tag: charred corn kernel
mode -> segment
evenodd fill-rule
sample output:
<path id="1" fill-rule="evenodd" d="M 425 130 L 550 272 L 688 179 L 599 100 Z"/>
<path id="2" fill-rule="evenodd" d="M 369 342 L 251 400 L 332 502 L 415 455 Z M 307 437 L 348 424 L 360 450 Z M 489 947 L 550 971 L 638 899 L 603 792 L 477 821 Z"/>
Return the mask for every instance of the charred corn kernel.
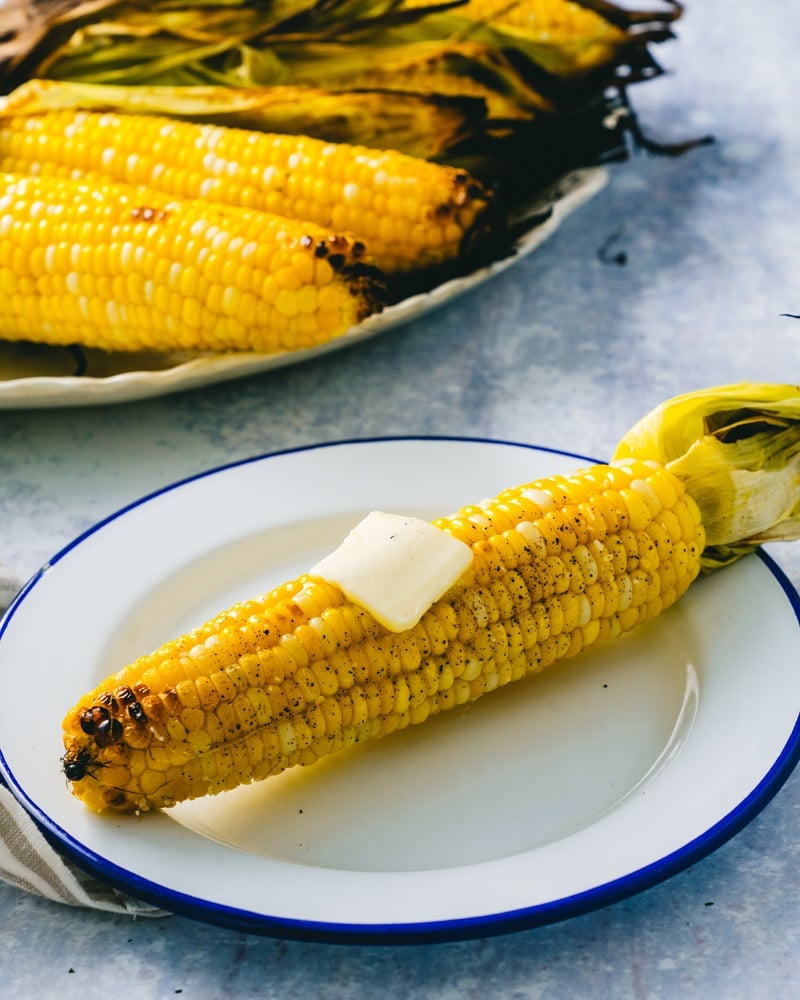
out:
<path id="1" fill-rule="evenodd" d="M 433 523 L 474 547 L 473 563 L 411 630 L 391 634 L 363 608 L 348 603 L 336 586 L 312 575 L 230 609 L 194 631 L 133 662 L 82 699 L 64 718 L 65 770 L 75 793 L 93 809 L 142 810 L 224 790 L 314 759 L 359 741 L 398 730 L 466 702 L 629 629 L 673 603 L 697 575 L 704 536 L 699 513 L 677 478 L 670 483 L 681 517 L 660 505 L 672 492 L 647 485 L 662 469 L 634 462 L 621 467 L 599 466 L 572 477 L 566 490 L 563 479 L 542 480 Z M 594 541 L 588 533 L 595 507 L 603 509 L 604 539 Z"/>
<path id="2" fill-rule="evenodd" d="M 0 177 L 0 258 L 11 262 L 0 267 L 0 338 L 119 350 L 244 350 L 270 352 L 291 348 L 298 331 L 300 315 L 311 324 L 307 343 L 322 343 L 342 333 L 382 306 L 382 278 L 364 262 L 356 243 L 336 235 L 340 262 L 335 281 L 325 286 L 326 306 L 323 314 L 313 284 L 304 284 L 294 261 L 303 256 L 309 263 L 305 273 L 313 279 L 315 253 L 329 247 L 333 238 L 327 230 L 259 212 L 192 201 L 180 201 L 152 191 L 113 184 L 91 185 L 80 181 L 7 175 Z M 215 285 L 216 258 L 209 246 L 224 243 L 231 275 L 229 285 Z M 257 321 L 261 305 L 288 318 L 285 324 Z M 268 279 L 287 273 L 293 276 L 293 287 L 267 288 Z M 243 262 L 256 242 L 262 252 L 263 264 Z M 30 285 L 23 276 L 32 268 L 34 280 L 47 283 Z M 69 254 L 48 250 L 69 246 Z"/>
<path id="3" fill-rule="evenodd" d="M 160 117 L 73 110 L 5 118 L 0 123 L 0 171 L 64 177 L 104 176 L 114 181 L 149 187 L 182 199 L 224 203 L 274 213 L 354 235 L 366 243 L 377 266 L 387 272 L 419 269 L 457 259 L 473 243 L 498 225 L 490 193 L 466 172 L 395 152 L 327 142 L 309 137 L 258 133 L 240 129 L 171 120 Z M 328 244 L 318 244 L 315 251 L 338 269 L 342 255 L 353 251 L 333 237 Z M 303 262 L 296 280 L 311 284 Z M 297 262 L 288 256 L 284 276 L 295 270 Z"/>

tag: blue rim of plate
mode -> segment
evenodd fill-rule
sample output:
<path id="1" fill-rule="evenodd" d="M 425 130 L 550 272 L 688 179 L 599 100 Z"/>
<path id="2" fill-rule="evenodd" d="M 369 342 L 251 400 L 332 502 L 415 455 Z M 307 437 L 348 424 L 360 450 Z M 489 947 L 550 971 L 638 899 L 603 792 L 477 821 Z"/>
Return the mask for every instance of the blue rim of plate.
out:
<path id="1" fill-rule="evenodd" d="M 120 890 L 170 912 L 237 931 L 264 936 L 325 943 L 386 945 L 439 943 L 502 935 L 567 920 L 629 898 L 678 874 L 709 855 L 745 828 L 779 791 L 800 762 L 800 712 L 779 755 L 765 775 L 734 809 L 692 840 L 658 860 L 611 881 L 602 883 L 576 894 L 517 909 L 465 918 L 427 922 L 358 924 L 313 921 L 274 916 L 220 904 L 166 888 L 108 861 L 84 846 L 52 820 L 40 806 L 31 800 L 12 774 L 0 745 L 0 783 L 6 784 L 29 813 L 51 845 L 93 876 Z M 578 453 L 533 444 L 476 436 L 416 435 L 391 435 L 363 438 L 349 438 L 269 452 L 226 463 L 176 481 L 127 504 L 88 528 L 63 547 L 23 586 L 0 621 L 0 643 L 14 614 L 45 573 L 85 540 L 130 511 L 179 488 L 230 469 L 290 454 L 341 446 L 407 441 L 463 442 L 520 448 L 592 463 L 599 459 Z M 800 595 L 776 561 L 762 550 L 756 553 L 785 594 L 800 627 Z"/>

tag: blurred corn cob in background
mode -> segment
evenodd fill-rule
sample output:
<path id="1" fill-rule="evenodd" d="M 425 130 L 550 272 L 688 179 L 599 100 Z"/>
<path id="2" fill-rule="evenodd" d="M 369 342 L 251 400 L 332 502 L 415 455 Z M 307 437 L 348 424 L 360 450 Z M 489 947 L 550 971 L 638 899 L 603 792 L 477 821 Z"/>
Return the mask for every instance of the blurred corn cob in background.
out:
<path id="1" fill-rule="evenodd" d="M 711 572 L 771 539 L 800 537 L 800 387 L 742 384 L 679 396 L 648 415 L 623 438 L 612 463 L 528 483 L 426 525 L 425 545 L 464 548 L 466 557 L 451 579 L 431 570 L 424 553 L 412 566 L 409 621 L 387 620 L 368 591 L 382 592 L 387 565 L 381 548 L 370 544 L 358 552 L 372 582 L 356 598 L 325 573 L 330 561 L 263 596 L 243 602 L 106 678 L 65 716 L 63 769 L 75 794 L 94 810 L 142 811 L 225 790 L 316 760 L 353 744 L 392 733 L 464 704 L 628 631 L 664 612 L 684 593 L 703 568 Z M 429 590 L 431 576 L 439 596 L 417 603 L 417 592 Z"/>

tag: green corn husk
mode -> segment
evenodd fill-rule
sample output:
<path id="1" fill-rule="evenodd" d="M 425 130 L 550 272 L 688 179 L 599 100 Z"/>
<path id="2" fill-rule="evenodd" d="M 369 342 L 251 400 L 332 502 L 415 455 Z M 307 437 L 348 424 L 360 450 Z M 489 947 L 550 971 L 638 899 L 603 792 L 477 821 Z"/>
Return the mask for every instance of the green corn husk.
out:
<path id="1" fill-rule="evenodd" d="M 664 403 L 643 418 L 622 438 L 613 457 L 616 462 L 633 456 L 662 463 L 682 479 L 699 508 L 706 531 L 707 546 L 703 554 L 703 567 L 707 572 L 731 562 L 767 542 L 800 539 L 800 386 L 740 383 L 680 395 Z"/>
<path id="2" fill-rule="evenodd" d="M 40 38 L 21 46 L 5 71 L 9 89 L 34 76 L 89 82 L 162 85 L 218 84 L 248 86 L 293 80 L 261 80 L 265 65 L 270 73 L 310 45 L 334 43 L 364 50 L 423 41 L 482 43 L 503 56 L 511 52 L 517 69 L 532 80 L 572 76 L 603 65 L 611 76 L 617 67 L 627 65 L 626 79 L 642 61 L 655 66 L 646 50 L 650 42 L 670 37 L 670 24 L 681 12 L 672 0 L 658 13 L 648 10 L 629 10 L 605 0 L 562 0 L 566 7 L 590 8 L 591 17 L 584 30 L 558 40 L 507 28 L 501 22 L 504 10 L 515 5 L 498 0 L 497 13 L 477 21 L 464 12 L 464 0 L 231 0 L 188 5 L 171 0 L 113 2 L 96 0 L 71 7 L 62 3 L 27 3 L 26 7 L 40 10 Z M 338 59 L 338 51 L 331 50 L 330 61 Z"/>
<path id="3" fill-rule="evenodd" d="M 276 41 L 301 44 L 338 38 L 346 40 L 426 18 L 428 7 L 406 11 L 403 0 L 219 0 L 190 4 L 169 0 L 113 2 L 101 0 L 74 5 L 52 1 L 16 4 L 29 12 L 22 39 L 8 46 L 4 76 L 10 89 L 33 76 L 107 83 L 181 85 L 188 83 L 221 83 L 220 75 L 234 87 L 255 82 L 244 78 L 248 64 L 267 52 Z M 432 6 L 446 10 L 455 0 L 442 0 Z"/>

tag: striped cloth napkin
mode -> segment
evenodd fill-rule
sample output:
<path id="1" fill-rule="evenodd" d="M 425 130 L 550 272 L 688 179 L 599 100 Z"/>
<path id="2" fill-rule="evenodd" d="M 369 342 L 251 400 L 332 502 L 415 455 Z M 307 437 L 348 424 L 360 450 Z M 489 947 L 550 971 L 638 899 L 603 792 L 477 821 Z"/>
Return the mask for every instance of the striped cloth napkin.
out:
<path id="1" fill-rule="evenodd" d="M 167 916 L 165 912 L 126 895 L 98 881 L 64 858 L 49 844 L 29 815 L 7 788 L 0 777 L 0 878 L 14 886 L 61 903 L 136 916 Z M 0 561 L 0 618 L 20 588 L 22 582 Z"/>

